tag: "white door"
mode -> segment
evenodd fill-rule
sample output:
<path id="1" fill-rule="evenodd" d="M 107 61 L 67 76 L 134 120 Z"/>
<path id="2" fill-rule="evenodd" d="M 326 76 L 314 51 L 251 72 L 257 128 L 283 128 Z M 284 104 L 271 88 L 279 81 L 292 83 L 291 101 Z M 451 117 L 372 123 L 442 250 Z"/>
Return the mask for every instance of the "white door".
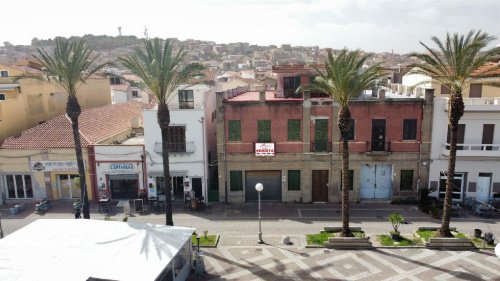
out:
<path id="1" fill-rule="evenodd" d="M 476 195 L 476 199 L 483 202 L 487 202 L 490 198 L 490 193 L 491 177 L 487 176 L 480 176 L 478 177 Z"/>

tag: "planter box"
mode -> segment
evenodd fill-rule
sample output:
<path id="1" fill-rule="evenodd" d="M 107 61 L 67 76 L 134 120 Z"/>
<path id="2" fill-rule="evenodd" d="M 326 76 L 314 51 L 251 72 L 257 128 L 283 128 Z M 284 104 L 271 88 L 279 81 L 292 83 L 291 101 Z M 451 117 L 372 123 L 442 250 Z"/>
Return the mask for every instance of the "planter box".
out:
<path id="1" fill-rule="evenodd" d="M 338 249 L 365 249 L 372 248 L 372 244 L 369 240 L 369 237 L 362 238 L 354 237 L 330 237 L 326 243 L 325 242 L 325 247 L 327 248 Z"/>
<path id="2" fill-rule="evenodd" d="M 477 248 L 475 246 L 470 239 L 464 238 L 430 238 L 428 242 L 425 244 L 426 248 L 432 249 L 455 250 L 472 250 Z"/>
<path id="3" fill-rule="evenodd" d="M 324 231 L 329 232 L 340 232 L 342 229 L 342 227 L 332 226 L 331 227 L 327 226 L 325 228 L 324 226 Z M 361 227 L 350 227 L 351 232 L 362 232 Z"/>
<path id="4" fill-rule="evenodd" d="M 439 227 L 420 227 L 419 226 L 418 231 L 425 230 L 437 231 L 437 230 L 441 228 Z M 456 227 L 450 227 L 450 231 L 456 231 Z"/>

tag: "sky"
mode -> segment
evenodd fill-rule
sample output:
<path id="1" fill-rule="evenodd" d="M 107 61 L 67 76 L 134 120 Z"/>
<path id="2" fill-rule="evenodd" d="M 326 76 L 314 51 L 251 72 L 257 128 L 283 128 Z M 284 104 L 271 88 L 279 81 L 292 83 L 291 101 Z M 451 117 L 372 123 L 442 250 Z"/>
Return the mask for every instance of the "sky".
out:
<path id="1" fill-rule="evenodd" d="M 16 45 L 29 45 L 32 38 L 47 39 L 57 36 L 82 36 L 86 34 L 118 36 L 118 26 L 124 35 L 134 35 L 142 38 L 146 27 L 149 37 L 207 40 L 219 43 L 242 42 L 261 45 L 272 45 L 290 44 L 294 46 L 317 46 L 321 47 L 359 49 L 372 52 L 384 52 L 405 53 L 424 50 L 419 41 L 432 45 L 430 37 L 444 38 L 447 32 L 464 34 L 471 30 L 483 30 L 496 37 L 500 37 L 500 26 L 497 21 L 500 14 L 500 1 L 496 0 L 142 0 L 138 1 L 124 0 L 88 0 L 84 1 L 66 0 L 25 0 L 21 1 L 1 1 L 3 27 L 0 32 L 0 44 L 6 41 Z M 500 40 L 495 40 L 491 46 L 500 45 Z"/>

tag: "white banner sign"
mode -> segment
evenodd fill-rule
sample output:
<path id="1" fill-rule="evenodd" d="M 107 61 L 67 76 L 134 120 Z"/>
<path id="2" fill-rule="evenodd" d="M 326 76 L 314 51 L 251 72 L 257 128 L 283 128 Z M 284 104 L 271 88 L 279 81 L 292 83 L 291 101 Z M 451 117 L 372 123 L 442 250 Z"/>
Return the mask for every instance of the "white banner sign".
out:
<path id="1" fill-rule="evenodd" d="M 77 161 L 75 160 L 68 160 L 66 161 L 31 161 L 30 165 L 31 165 L 32 170 L 37 171 L 78 171 Z M 85 163 L 84 161 L 84 166 L 86 166 Z"/>
<path id="2" fill-rule="evenodd" d="M 255 156 L 274 156 L 275 154 L 275 144 L 273 143 L 255 143 Z"/>

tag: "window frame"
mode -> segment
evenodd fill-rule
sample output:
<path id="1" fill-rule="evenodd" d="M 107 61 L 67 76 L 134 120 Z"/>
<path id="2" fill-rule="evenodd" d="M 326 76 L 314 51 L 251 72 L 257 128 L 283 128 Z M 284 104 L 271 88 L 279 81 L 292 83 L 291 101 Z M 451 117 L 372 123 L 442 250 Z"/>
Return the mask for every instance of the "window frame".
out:
<path id="1" fill-rule="evenodd" d="M 412 169 L 406 169 L 400 171 L 400 179 L 399 190 L 402 191 L 411 191 L 413 190 L 413 186 L 415 171 Z M 407 175 L 407 173 L 411 172 L 411 176 L 410 178 L 408 173 Z M 403 186 L 409 186 L 409 188 L 403 188 Z M 408 178 L 409 176 L 409 180 Z"/>
<path id="2" fill-rule="evenodd" d="M 300 191 L 301 189 L 301 170 L 288 170 L 287 173 L 288 179 L 287 183 L 287 187 L 288 191 Z M 291 173 L 294 174 L 296 175 L 291 175 Z M 294 179 L 293 181 L 291 180 Z"/>
<path id="3" fill-rule="evenodd" d="M 260 143 L 270 143 L 272 138 L 271 133 L 271 120 L 267 119 L 265 120 L 257 120 L 257 141 Z"/>
<path id="4" fill-rule="evenodd" d="M 301 139 L 301 120 L 299 119 L 288 119 L 287 130 L 287 140 L 290 141 L 300 141 Z"/>
<path id="5" fill-rule="evenodd" d="M 417 123 L 418 123 L 417 119 L 403 119 L 403 131 L 402 140 L 417 140 Z"/>
<path id="6" fill-rule="evenodd" d="M 232 170 L 234 171 L 230 171 L 230 191 L 243 191 L 243 172 L 240 170 Z M 236 178 L 239 177 L 239 179 Z"/>
<path id="7" fill-rule="evenodd" d="M 178 90 L 178 97 L 179 109 L 194 109 L 194 91 L 192 90 Z"/>
<path id="8" fill-rule="evenodd" d="M 0 70 L 0 77 L 4 78 L 5 77 L 9 77 L 9 71 L 7 70 Z M 6 76 L 3 74 L 6 73 Z"/>
<path id="9" fill-rule="evenodd" d="M 300 84 L 301 77 L 299 76 L 290 76 L 286 77 L 283 77 L 283 92 L 285 97 L 290 97 L 295 96 L 295 92 L 300 85 L 301 83 Z"/>
<path id="10" fill-rule="evenodd" d="M 450 95 L 451 93 L 451 89 L 449 85 L 447 85 L 441 84 L 440 90 L 440 94 L 443 95 Z"/>
<path id="11" fill-rule="evenodd" d="M 168 127 L 169 133 L 169 139 L 167 140 L 169 151 L 174 153 L 177 152 L 186 152 L 186 127 L 184 126 L 170 126 Z"/>
<path id="12" fill-rule="evenodd" d="M 348 133 L 348 137 L 347 139 L 351 141 L 355 140 L 355 134 L 356 124 L 356 120 L 351 118 L 350 121 Z"/>
<path id="13" fill-rule="evenodd" d="M 241 120 L 228 120 L 228 141 L 241 141 Z M 235 131 L 234 130 L 236 125 L 236 123 L 238 128 L 237 132 Z"/>
<path id="14" fill-rule="evenodd" d="M 4 189 L 6 194 L 6 198 L 9 199 L 30 199 L 34 198 L 33 178 L 28 174 L 6 174 L 4 179 L 5 187 Z M 12 182 L 13 186 L 14 197 L 11 197 L 9 187 L 9 182 L 8 178 L 12 176 Z M 20 197 L 18 193 L 20 191 L 20 187 L 18 187 L 17 177 L 22 177 L 20 178 L 22 185 L 22 191 L 24 195 L 24 197 Z M 27 179 L 28 178 L 29 178 L 30 186 L 28 190 Z M 31 196 L 29 196 L 29 193 L 31 193 Z"/>

